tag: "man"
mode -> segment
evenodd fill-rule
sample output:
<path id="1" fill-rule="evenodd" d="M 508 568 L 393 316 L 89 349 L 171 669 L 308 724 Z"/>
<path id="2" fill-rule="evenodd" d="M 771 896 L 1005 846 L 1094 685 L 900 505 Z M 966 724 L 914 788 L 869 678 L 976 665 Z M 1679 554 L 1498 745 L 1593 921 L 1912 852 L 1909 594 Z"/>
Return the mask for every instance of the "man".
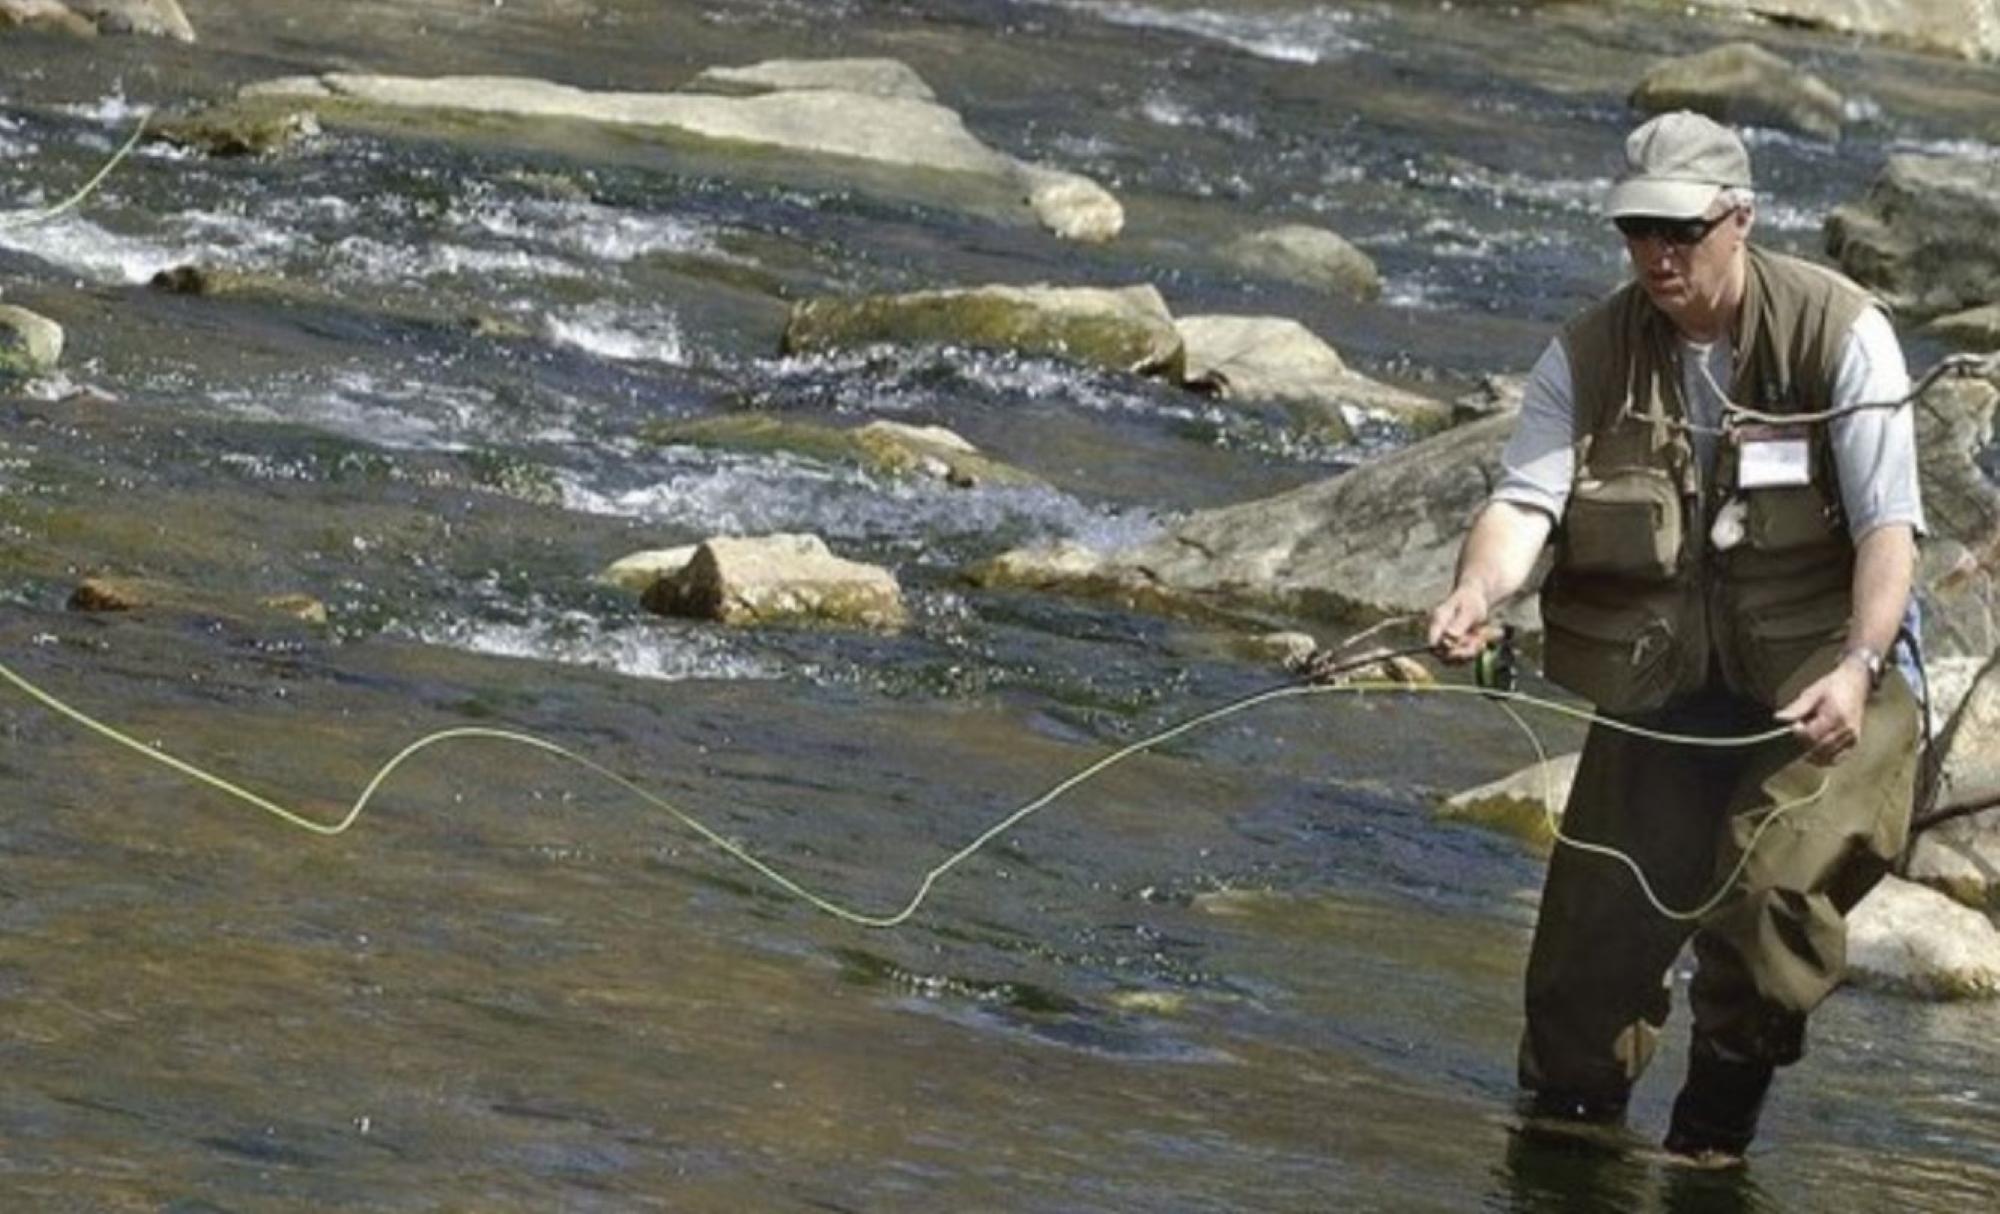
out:
<path id="1" fill-rule="evenodd" d="M 1734 133 L 1696 114 L 1676 111 L 1634 130 L 1605 210 L 1624 238 L 1634 280 L 1571 322 L 1535 365 L 1496 492 L 1471 524 L 1452 589 L 1430 617 L 1430 643 L 1449 660 L 1476 656 L 1493 606 L 1521 589 L 1550 540 L 1554 556 L 1542 593 L 1547 674 L 1616 719 L 1672 733 L 1738 737 L 1789 725 L 1789 734 L 1747 747 L 1692 747 L 1592 724 L 1565 814 L 1566 832 L 1631 854 L 1668 907 L 1692 908 L 1728 879 L 1727 894 L 1696 922 L 1661 913 L 1623 866 L 1600 855 L 1559 847 L 1549 869 L 1527 975 L 1520 1079 L 1536 1115 L 1617 1120 L 1670 1008 L 1665 974 L 1691 934 L 1696 958 L 1691 1059 L 1665 1141 L 1672 1153 L 1729 1161 L 1745 1152 L 1774 1070 L 1802 1056 L 1806 1015 L 1841 981 L 1845 914 L 1886 870 L 1905 842 L 1915 761 L 1915 702 L 1900 674 L 1884 665 L 1906 610 L 1921 519 L 1910 409 L 1867 409 L 1785 425 L 1747 424 L 1736 407 L 1791 416 L 1904 397 L 1909 381 L 1892 329 L 1876 302 L 1839 275 L 1749 244 L 1756 213 L 1747 151 Z M 1751 840 L 1776 805 L 1784 816 Z"/>

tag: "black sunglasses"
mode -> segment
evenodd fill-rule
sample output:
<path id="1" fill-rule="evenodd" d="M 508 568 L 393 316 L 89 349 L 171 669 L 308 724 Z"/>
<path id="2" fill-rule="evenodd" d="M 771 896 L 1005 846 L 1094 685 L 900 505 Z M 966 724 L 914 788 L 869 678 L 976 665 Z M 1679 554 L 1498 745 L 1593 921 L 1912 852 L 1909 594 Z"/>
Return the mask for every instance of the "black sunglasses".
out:
<path id="1" fill-rule="evenodd" d="M 1656 239 L 1677 247 L 1689 247 L 1704 241 L 1714 228 L 1736 213 L 1733 209 L 1710 219 L 1679 219 L 1651 216 L 1622 216 L 1614 219 L 1614 225 L 1626 239 L 1636 241 Z"/>

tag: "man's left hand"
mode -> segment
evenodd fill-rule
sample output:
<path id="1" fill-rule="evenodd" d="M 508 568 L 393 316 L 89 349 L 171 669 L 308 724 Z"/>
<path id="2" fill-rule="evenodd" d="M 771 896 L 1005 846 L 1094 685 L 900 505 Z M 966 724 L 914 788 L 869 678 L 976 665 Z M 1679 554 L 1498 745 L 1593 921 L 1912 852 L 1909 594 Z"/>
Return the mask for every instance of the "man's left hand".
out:
<path id="1" fill-rule="evenodd" d="M 1858 743 L 1870 687 L 1869 673 L 1853 663 L 1843 660 L 1835 669 L 1806 687 L 1795 699 L 1775 712 L 1778 720 L 1791 725 L 1794 734 L 1806 748 L 1808 761 L 1821 766 L 1832 765 Z"/>

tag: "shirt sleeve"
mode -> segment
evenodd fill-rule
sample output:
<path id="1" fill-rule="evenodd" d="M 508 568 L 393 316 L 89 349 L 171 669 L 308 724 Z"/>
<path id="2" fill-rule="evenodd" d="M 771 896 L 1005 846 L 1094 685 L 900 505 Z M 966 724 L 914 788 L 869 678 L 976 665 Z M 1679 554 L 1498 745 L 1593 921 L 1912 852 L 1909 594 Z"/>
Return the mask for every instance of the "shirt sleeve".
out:
<path id="1" fill-rule="evenodd" d="M 1560 338 L 1552 340 L 1530 371 L 1516 427 L 1501 455 L 1501 476 L 1489 500 L 1506 501 L 1542 511 L 1559 523 L 1563 515 L 1573 480 L 1574 399 L 1570 367 Z"/>
<path id="2" fill-rule="evenodd" d="M 1908 524 L 1920 535 L 1926 530 L 1918 479 L 1913 406 L 1865 409 L 1832 420 L 1830 434 L 1841 495 L 1851 537 L 1857 541 L 1874 528 L 1890 524 Z M 1859 403 L 1900 400 L 1911 388 L 1905 360 L 1887 316 L 1872 306 L 1858 317 L 1843 345 L 1831 403 L 1836 409 Z"/>

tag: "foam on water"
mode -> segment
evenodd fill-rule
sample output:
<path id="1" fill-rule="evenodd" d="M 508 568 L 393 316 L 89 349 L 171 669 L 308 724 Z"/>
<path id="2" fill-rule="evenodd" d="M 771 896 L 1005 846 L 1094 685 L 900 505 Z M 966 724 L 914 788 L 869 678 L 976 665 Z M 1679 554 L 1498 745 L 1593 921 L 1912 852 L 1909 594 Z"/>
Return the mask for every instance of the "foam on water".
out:
<path id="1" fill-rule="evenodd" d="M 557 617 L 518 624 L 457 619 L 416 626 L 394 624 L 385 632 L 423 643 L 488 655 L 551 662 L 611 671 L 631 677 L 671 682 L 698 679 L 760 680 L 782 678 L 785 672 L 772 663 L 735 651 L 726 637 L 716 631 L 610 624 L 582 612 L 566 612 Z"/>
<path id="2" fill-rule="evenodd" d="M 162 270 L 200 260 L 203 249 L 199 244 L 165 242 L 114 232 L 72 211 L 39 224 L 11 227 L 0 226 L 0 247 L 30 255 L 75 274 L 100 283 L 133 284 L 146 282 Z"/>
<path id="3" fill-rule="evenodd" d="M 1315 64 L 1366 49 L 1366 45 L 1349 32 L 1358 17 L 1346 10 L 1317 6 L 1297 12 L 1276 14 L 1246 13 L 1204 8 L 1174 9 L 1123 0 L 1021 0 L 1090 14 L 1114 25 L 1179 32 L 1232 47 L 1260 58 L 1286 63 Z"/>
<path id="4" fill-rule="evenodd" d="M 1022 539 L 1074 538 L 1098 547 L 1136 543 L 1157 533 L 1161 523 L 1152 514 L 1100 510 L 1047 486 L 962 489 L 928 481 L 880 481 L 857 469 L 831 468 L 789 456 L 745 456 L 669 448 L 661 456 L 688 458 L 690 466 L 666 471 L 646 483 L 624 488 L 601 487 L 575 472 L 557 472 L 564 507 L 581 513 L 645 520 L 689 535 L 751 535 L 808 530 L 830 540 L 911 545 L 921 559 L 932 543 L 1006 533 Z"/>
<path id="5" fill-rule="evenodd" d="M 551 340 L 614 361 L 648 362 L 676 366 L 689 366 L 689 355 L 678 318 L 672 311 L 659 307 L 624 308 L 604 301 L 545 316 L 544 329 Z"/>

